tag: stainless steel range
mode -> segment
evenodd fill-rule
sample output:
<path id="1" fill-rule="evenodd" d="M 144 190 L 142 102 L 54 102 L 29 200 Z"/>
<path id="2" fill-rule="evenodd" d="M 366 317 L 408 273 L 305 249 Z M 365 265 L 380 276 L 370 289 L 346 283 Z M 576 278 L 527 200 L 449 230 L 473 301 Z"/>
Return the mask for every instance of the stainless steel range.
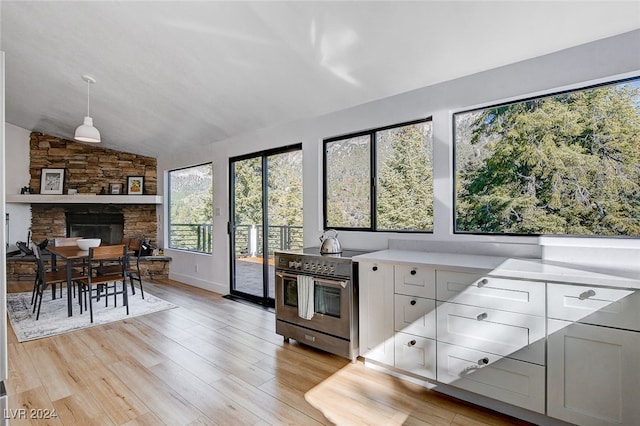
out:
<path id="1" fill-rule="evenodd" d="M 355 361 L 358 354 L 358 295 L 357 264 L 350 258 L 366 252 L 355 250 L 343 250 L 341 254 L 321 254 L 318 247 L 304 249 L 300 252 L 275 252 L 276 292 L 275 296 L 276 310 L 276 333 L 283 336 L 286 342 L 291 338 L 305 344 Z M 304 300 L 299 300 L 299 296 L 306 298 L 308 293 L 299 293 L 303 286 L 312 289 L 312 307 L 301 313 L 301 307 L 305 304 Z"/>

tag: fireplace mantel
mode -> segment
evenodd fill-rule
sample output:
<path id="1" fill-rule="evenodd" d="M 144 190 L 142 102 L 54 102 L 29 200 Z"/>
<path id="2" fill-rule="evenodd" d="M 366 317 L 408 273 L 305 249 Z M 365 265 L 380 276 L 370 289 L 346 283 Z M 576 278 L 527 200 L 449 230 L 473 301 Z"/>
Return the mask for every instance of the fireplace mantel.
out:
<path id="1" fill-rule="evenodd" d="M 162 204 L 163 200 L 163 196 L 151 195 L 91 195 L 87 194 L 67 195 L 49 195 L 31 194 L 27 195 L 17 194 L 6 194 L 6 203 L 46 204 Z"/>

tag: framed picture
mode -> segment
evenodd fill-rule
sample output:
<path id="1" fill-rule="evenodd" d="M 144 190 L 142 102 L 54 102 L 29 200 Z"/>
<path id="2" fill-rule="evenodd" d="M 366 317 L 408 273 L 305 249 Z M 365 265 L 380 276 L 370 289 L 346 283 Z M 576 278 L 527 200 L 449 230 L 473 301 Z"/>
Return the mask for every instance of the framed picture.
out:
<path id="1" fill-rule="evenodd" d="M 58 195 L 63 194 L 64 181 L 65 175 L 65 168 L 41 168 L 41 179 L 40 194 L 51 194 Z"/>
<path id="2" fill-rule="evenodd" d="M 118 195 L 122 194 L 123 185 L 120 183 L 110 183 L 109 186 L 109 194 L 112 195 Z"/>
<path id="3" fill-rule="evenodd" d="M 143 195 L 144 180 L 144 176 L 129 176 L 127 179 L 127 194 L 132 195 Z"/>

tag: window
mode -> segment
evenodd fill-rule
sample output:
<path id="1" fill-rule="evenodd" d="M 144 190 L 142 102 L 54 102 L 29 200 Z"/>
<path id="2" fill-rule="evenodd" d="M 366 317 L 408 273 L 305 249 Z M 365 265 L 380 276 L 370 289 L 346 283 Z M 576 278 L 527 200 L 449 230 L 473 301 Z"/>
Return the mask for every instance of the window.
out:
<path id="1" fill-rule="evenodd" d="M 640 78 L 636 78 L 475 110 L 454 114 L 455 150 L 455 231 L 461 233 L 491 234 L 605 236 L 640 236 Z"/>
<path id="2" fill-rule="evenodd" d="M 324 153 L 324 206 L 325 228 L 373 230 L 380 231 L 431 232 L 433 227 L 432 122 L 427 119 L 324 140 Z"/>
<path id="3" fill-rule="evenodd" d="M 168 215 L 169 219 L 169 248 L 178 249 L 207 253 L 211 253 L 212 241 L 212 209 L 213 197 L 212 164 L 208 163 L 201 165 L 169 171 L 168 175 L 169 197 Z"/>

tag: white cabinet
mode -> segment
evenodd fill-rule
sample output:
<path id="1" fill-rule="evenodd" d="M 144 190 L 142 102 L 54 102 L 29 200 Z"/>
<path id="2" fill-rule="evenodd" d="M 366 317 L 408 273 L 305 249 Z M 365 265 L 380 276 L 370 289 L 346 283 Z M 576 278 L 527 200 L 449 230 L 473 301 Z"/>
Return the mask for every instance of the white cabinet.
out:
<path id="1" fill-rule="evenodd" d="M 640 405 L 638 395 L 638 387 L 640 383 L 640 370 L 637 365 L 640 358 L 640 333 L 629 331 L 549 319 L 551 329 L 555 330 L 548 338 L 548 415 L 563 420 L 582 425 L 640 425 Z"/>
<path id="2" fill-rule="evenodd" d="M 423 378 L 436 379 L 436 325 L 435 280 L 436 272 L 434 268 L 417 265 L 394 265 L 394 286 L 395 290 L 394 303 L 395 328 L 396 334 L 394 338 L 395 344 L 394 355 L 395 359 L 394 366 L 404 371 Z"/>
<path id="3" fill-rule="evenodd" d="M 437 381 L 531 410 L 540 413 L 544 413 L 545 399 L 545 367 L 459 346 L 446 344 L 438 341 L 437 346 Z"/>
<path id="4" fill-rule="evenodd" d="M 545 287 L 544 283 L 521 280 L 481 276 L 482 275 L 463 272 L 445 271 L 437 270 L 437 299 L 454 303 L 471 305 L 541 316 L 545 316 Z"/>
<path id="5" fill-rule="evenodd" d="M 597 325 L 601 325 L 632 330 L 640 331 L 640 292 L 628 289 L 602 288 L 576 285 L 550 284 L 548 288 L 548 316 L 551 318 Z"/>
<path id="6" fill-rule="evenodd" d="M 545 412 L 545 357 L 546 345 L 545 322 L 545 283 L 490 277 L 470 273 L 437 270 L 437 381 L 540 413 Z"/>
<path id="7" fill-rule="evenodd" d="M 591 287 L 576 285 L 548 284 L 548 355 L 547 359 L 548 377 L 547 389 L 548 395 L 548 416 L 583 425 L 640 425 L 640 408 L 638 393 L 640 374 L 637 364 L 640 359 L 640 325 L 637 321 L 640 308 L 640 299 L 637 291 Z"/>
<path id="8" fill-rule="evenodd" d="M 436 273 L 434 268 L 417 265 L 394 265 L 394 274 L 395 292 L 401 294 L 435 299 L 435 287 Z"/>
<path id="9" fill-rule="evenodd" d="M 404 258 L 396 263 L 360 262 L 360 350 L 364 357 L 395 367 L 395 371 L 454 387 L 528 410 L 545 416 L 581 425 L 640 425 L 640 368 L 636 367 L 640 359 L 640 290 L 606 287 L 606 279 L 599 288 L 577 283 L 560 284 L 528 280 L 519 272 L 512 278 L 505 274 L 495 277 L 454 266 L 408 265 Z M 541 279 L 542 275 L 532 275 L 533 280 Z"/>
<path id="10" fill-rule="evenodd" d="M 436 341 L 432 339 L 422 337 L 410 334 L 398 332 L 395 336 L 394 340 L 395 344 L 395 348 L 394 352 L 395 356 L 395 367 L 399 369 L 421 377 L 435 379 L 436 375 Z"/>
<path id="11" fill-rule="evenodd" d="M 367 262 L 359 262 L 359 348 L 361 356 L 390 365 L 394 364 L 394 307 L 393 303 L 394 295 L 394 284 L 393 265 L 383 263 Z"/>
<path id="12" fill-rule="evenodd" d="M 545 318 L 536 316 L 496 310 L 483 307 L 461 305 L 450 303 L 441 303 L 437 309 L 437 340 L 520 360 L 544 365 L 545 355 Z"/>
<path id="13" fill-rule="evenodd" d="M 394 299 L 395 301 L 394 313 L 395 317 L 395 330 L 399 332 L 409 333 L 419 336 L 435 339 L 436 335 L 436 305 L 434 299 L 429 299 L 413 296 L 409 296 L 396 294 Z"/>
<path id="14" fill-rule="evenodd" d="M 435 336 L 436 332 L 435 291 L 435 269 L 418 266 L 398 265 L 362 261 L 359 265 L 360 279 L 360 321 L 359 325 L 360 335 L 360 355 L 368 359 L 389 365 L 423 378 L 435 378 L 436 370 L 436 355 Z"/>

